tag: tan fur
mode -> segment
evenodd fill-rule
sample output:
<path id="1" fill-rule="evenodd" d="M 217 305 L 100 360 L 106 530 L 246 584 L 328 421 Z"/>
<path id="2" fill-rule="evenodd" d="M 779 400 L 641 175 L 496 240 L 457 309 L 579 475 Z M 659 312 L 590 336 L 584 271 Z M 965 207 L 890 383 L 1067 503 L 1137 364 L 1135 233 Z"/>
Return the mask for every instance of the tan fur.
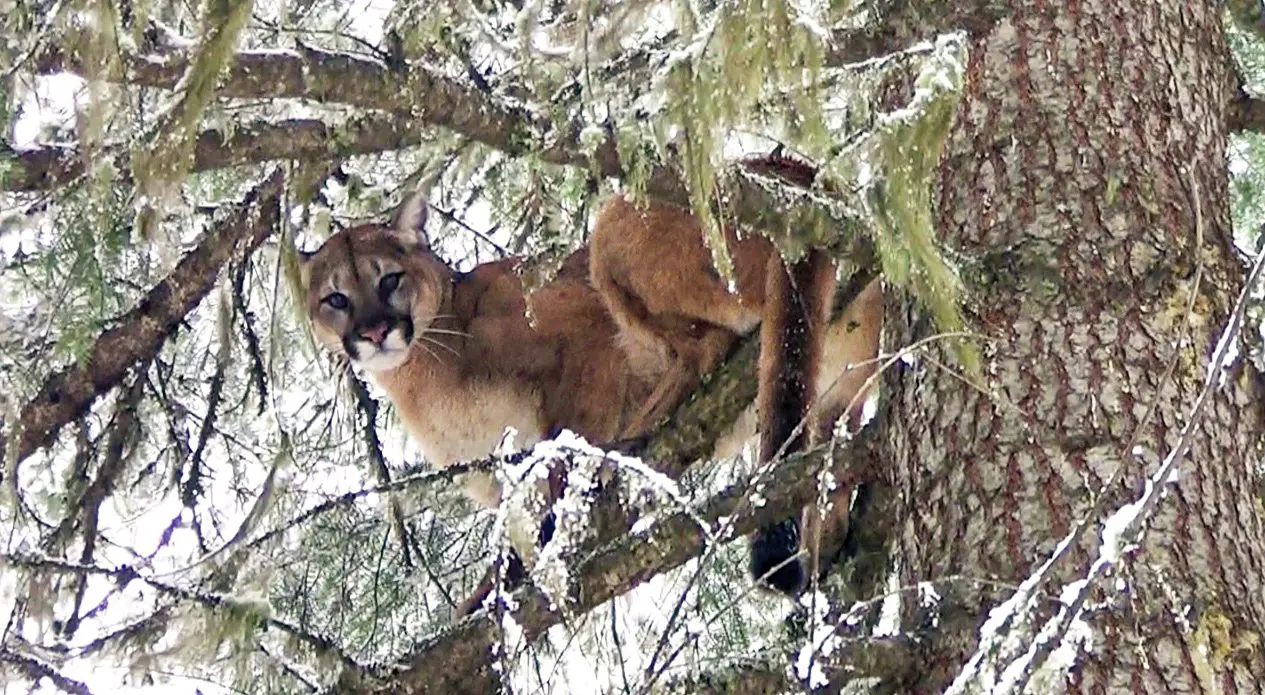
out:
<path id="1" fill-rule="evenodd" d="M 847 430 L 854 432 L 860 428 L 862 409 L 873 388 L 865 389 L 866 383 L 878 370 L 877 360 L 883 311 L 883 299 L 880 280 L 871 282 L 854 297 L 840 316 L 830 324 L 825 339 L 820 368 L 817 375 L 817 408 L 822 429 L 818 438 L 826 440 L 837 419 L 846 415 Z M 841 484 L 835 492 L 827 497 L 828 508 L 824 511 L 814 502 L 804 508 L 801 521 L 801 546 L 806 552 L 809 563 L 809 577 L 820 577 L 826 569 L 821 562 L 822 549 L 831 555 L 842 545 L 847 534 L 853 486 Z"/>
<path id="2" fill-rule="evenodd" d="M 723 358 L 737 337 L 750 332 L 758 325 L 764 297 L 765 265 L 773 249 L 768 241 L 758 235 L 739 240 L 730 229 L 724 230 L 736 269 L 737 294 L 729 294 L 713 267 L 710 253 L 702 243 L 702 230 L 691 212 L 670 205 L 652 204 L 642 208 L 617 195 L 603 204 L 591 237 L 590 264 L 592 285 L 599 291 L 620 330 L 620 340 L 636 375 L 659 386 L 625 431 L 626 436 L 638 435 L 670 412 L 696 385 L 699 377 L 709 371 Z"/>
<path id="3" fill-rule="evenodd" d="M 699 221 L 687 210 L 654 201 L 640 207 L 617 195 L 604 204 L 591 237 L 590 276 L 620 329 L 621 342 L 638 377 L 657 384 L 655 392 L 625 432 L 626 436 L 640 433 L 667 415 L 697 384 L 700 376 L 714 368 L 739 336 L 751 332 L 766 313 L 765 300 L 770 267 L 781 267 L 770 242 L 756 234 L 742 238 L 730 227 L 723 230 L 736 270 L 736 293 L 729 291 L 713 268 Z M 877 279 L 864 288 L 826 329 L 817 355 L 815 417 L 825 430 L 847 410 L 854 425 L 866 398 L 861 389 L 874 370 L 882 319 L 882 285 Z M 814 506 L 805 510 L 803 541 L 816 571 L 815 551 L 823 534 L 841 538 L 846 528 L 851 487 L 835 492 L 831 511 L 824 520 Z M 721 440 L 717 448 L 735 451 L 748 437 L 753 417 L 740 418 L 737 430 Z M 767 345 L 761 354 L 761 372 L 770 364 Z M 756 165 L 753 169 L 776 173 L 776 166 Z"/>
<path id="4" fill-rule="evenodd" d="M 754 235 L 739 239 L 731 227 L 725 229 L 737 276 L 737 294 L 729 292 L 712 266 L 699 223 L 688 210 L 652 201 L 641 207 L 618 195 L 604 203 L 591 236 L 590 263 L 592 284 L 601 294 L 620 330 L 619 339 L 635 372 L 663 392 L 684 395 L 690 392 L 700 376 L 716 366 L 737 338 L 756 329 L 763 314 L 767 265 L 774 248 L 765 238 Z M 818 379 L 818 407 L 824 421 L 834 422 L 874 370 L 869 362 L 876 354 L 882 319 L 882 284 L 875 279 L 827 327 Z M 681 398 L 665 398 L 624 432 L 633 437 L 669 413 Z M 727 440 L 735 443 L 746 438 L 741 436 Z M 857 398 L 857 409 L 866 398 Z"/>
<path id="5" fill-rule="evenodd" d="M 359 361 L 386 392 L 429 462 L 442 467 L 491 455 L 508 426 L 517 430 L 516 447 L 529 447 L 557 429 L 568 428 L 598 444 L 613 440 L 625 426 L 626 412 L 646 397 L 649 389 L 634 378 L 616 342 L 616 329 L 596 293 L 583 278 L 583 253 L 554 281 L 525 296 L 512 259 L 484 264 L 465 274 L 456 273 L 431 251 L 420 234 L 421 219 L 412 220 L 413 229 L 371 224 L 344 231 L 330 238 L 304 265 L 307 308 L 318 340 L 334 352 L 362 351 Z M 364 318 L 413 323 L 413 338 L 404 346 L 402 324 L 392 328 L 382 345 L 397 344 L 402 350 L 377 350 L 359 335 L 375 331 Z M 499 503 L 499 488 L 487 477 L 471 481 L 468 491 L 477 502 L 491 506 Z M 398 287 L 384 302 L 379 283 L 388 273 L 404 272 Z M 336 291 L 346 296 L 351 311 L 335 309 L 324 299 Z"/>
<path id="6" fill-rule="evenodd" d="M 821 366 L 817 375 L 818 412 L 823 427 L 830 428 L 855 397 L 856 401 L 850 411 L 850 429 L 855 430 L 859 425 L 860 408 L 868 398 L 868 392 L 857 397 L 868 378 L 876 371 L 875 357 L 881 328 L 883 298 L 880 283 L 875 281 L 868 284 L 829 325 L 823 347 Z M 717 441 L 712 457 L 720 459 L 737 457 L 757 435 L 757 412 L 754 404 L 743 411 L 730 430 Z"/>

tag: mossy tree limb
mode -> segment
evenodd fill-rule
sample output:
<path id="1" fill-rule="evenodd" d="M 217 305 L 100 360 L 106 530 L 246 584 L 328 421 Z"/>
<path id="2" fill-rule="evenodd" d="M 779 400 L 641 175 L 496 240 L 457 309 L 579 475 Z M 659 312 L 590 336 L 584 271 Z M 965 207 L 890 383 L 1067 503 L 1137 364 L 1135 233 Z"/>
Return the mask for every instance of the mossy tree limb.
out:
<path id="1" fill-rule="evenodd" d="M 430 132 L 425 125 L 389 115 L 371 113 L 337 125 L 311 118 L 251 122 L 236 126 L 229 132 L 217 129 L 204 130 L 195 137 L 189 172 L 199 172 L 278 160 L 318 161 L 342 159 L 350 156 L 380 153 L 420 144 L 426 140 Z M 5 173 L 0 178 L 0 190 L 11 191 L 49 190 L 73 181 L 85 174 L 84 160 L 74 148 L 47 146 L 39 149 L 0 153 L 0 165 Z M 122 172 L 130 169 L 126 153 L 114 151 L 115 167 Z"/>
<path id="2" fill-rule="evenodd" d="M 962 30 L 970 37 L 984 35 L 1001 19 L 1010 13 L 1007 3 L 996 0 L 976 0 L 957 2 L 921 2 L 914 0 L 888 0 L 876 4 L 875 13 L 883 17 L 880 22 L 849 30 L 835 30 L 824 57 L 825 65 L 840 65 L 858 62 L 895 52 L 921 41 L 931 41 L 941 34 Z"/>

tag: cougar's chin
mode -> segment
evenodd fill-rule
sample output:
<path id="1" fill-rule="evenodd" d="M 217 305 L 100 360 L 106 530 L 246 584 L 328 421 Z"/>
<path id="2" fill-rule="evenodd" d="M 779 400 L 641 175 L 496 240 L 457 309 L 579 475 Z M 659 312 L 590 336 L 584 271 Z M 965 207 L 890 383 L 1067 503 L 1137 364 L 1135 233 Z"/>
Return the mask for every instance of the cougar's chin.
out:
<path id="1" fill-rule="evenodd" d="M 407 360 L 409 352 L 408 348 L 398 349 L 389 349 L 370 347 L 361 353 L 361 357 L 355 360 L 355 363 L 370 372 L 384 372 L 393 370 L 404 364 Z"/>
<path id="2" fill-rule="evenodd" d="M 409 356 L 413 337 L 412 322 L 406 319 L 398 322 L 388 332 L 380 345 L 366 339 L 355 339 L 349 347 L 348 353 L 354 363 L 370 372 L 384 372 L 398 368 L 406 362 Z"/>

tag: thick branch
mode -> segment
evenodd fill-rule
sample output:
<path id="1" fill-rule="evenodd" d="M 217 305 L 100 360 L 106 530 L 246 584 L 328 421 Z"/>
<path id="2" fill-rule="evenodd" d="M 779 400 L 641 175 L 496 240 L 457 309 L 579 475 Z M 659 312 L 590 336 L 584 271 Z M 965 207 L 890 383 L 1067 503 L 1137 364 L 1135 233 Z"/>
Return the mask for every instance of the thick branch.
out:
<path id="1" fill-rule="evenodd" d="M 465 109 L 467 92 L 482 91 L 416 65 L 400 71 L 372 58 L 301 45 L 294 51 L 240 51 L 220 82 L 218 93 L 224 97 L 248 99 L 296 98 L 321 103 L 342 104 L 365 109 L 409 113 L 423 119 L 450 109 L 468 126 L 462 130 L 483 132 L 489 139 L 499 139 L 511 133 L 497 133 L 491 124 L 519 120 L 527 124 L 543 125 L 519 106 L 503 104 L 486 111 Z M 889 54 L 948 32 L 962 30 L 973 36 L 988 31 L 1006 12 L 1006 3 L 995 0 L 976 0 L 954 3 L 926 3 L 907 0 L 890 0 L 879 8 L 880 20 L 864 27 L 832 30 L 824 62 L 835 67 Z M 105 78 L 150 87 L 173 89 L 188 69 L 190 56 L 181 50 L 142 55 L 126 54 Z M 83 56 L 51 45 L 35 59 L 33 70 L 44 75 L 63 71 L 85 73 L 87 66 Z M 603 75 L 648 63 L 648 56 L 635 54 L 632 59 L 622 58 L 601 69 Z"/>
<path id="2" fill-rule="evenodd" d="M 296 51 L 245 51 L 237 53 L 231 66 L 222 74 L 217 94 L 222 97 L 248 99 L 297 98 L 320 103 L 342 104 L 366 110 L 412 116 L 420 121 L 446 125 L 494 148 L 518 153 L 531 143 L 532 131 L 549 128 L 547 119 L 535 117 L 520 106 L 482 98 L 482 92 L 417 64 L 397 72 L 378 60 L 303 46 Z M 122 56 L 119 68 L 105 78 L 147 87 L 174 88 L 184 73 L 190 60 L 184 51 L 158 54 Z M 63 71 L 82 73 L 85 69 L 80 56 L 51 47 L 37 59 L 34 69 L 42 74 Z"/>
<path id="3" fill-rule="evenodd" d="M 51 443 L 62 426 L 84 413 L 97 398 L 119 384 L 134 365 L 151 360 L 177 325 L 211 290 L 222 267 L 234 256 L 251 252 L 274 230 L 279 218 L 279 202 L 283 180 L 281 170 L 277 168 L 266 180 L 251 191 L 237 211 L 226 220 L 213 226 L 190 252 L 184 256 L 167 277 L 150 290 L 137 305 L 120 319 L 118 324 L 100 335 L 84 359 L 49 376 L 37 395 L 23 407 L 13 430 L 20 432 L 17 460 L 21 461 L 38 449 Z"/>
<path id="4" fill-rule="evenodd" d="M 853 30 L 836 30 L 833 34 L 823 62 L 835 66 L 858 62 L 894 53 L 922 41 L 933 41 L 937 36 L 956 31 L 964 31 L 971 37 L 986 34 L 1008 11 L 1005 3 L 998 0 L 976 0 L 953 2 L 925 2 L 917 0 L 891 0 L 879 4 L 877 12 L 881 17 L 878 23 Z"/>
<path id="5" fill-rule="evenodd" d="M 1227 121 L 1227 126 L 1230 131 L 1247 131 L 1265 134 L 1265 101 L 1253 97 L 1240 87 L 1229 105 Z"/>
<path id="6" fill-rule="evenodd" d="M 371 114 L 340 125 L 330 125 L 318 119 L 292 119 L 271 123 L 263 121 L 236 126 L 228 133 L 218 129 L 204 131 L 196 138 L 191 171 L 197 172 L 276 160 L 326 160 L 393 150 L 414 146 L 424 141 L 428 133 L 426 128 L 410 121 L 380 114 Z M 85 174 L 85 163 L 77 149 L 50 146 L 39 149 L 0 154 L 0 161 L 5 164 L 0 190 L 13 191 L 29 191 L 50 189 L 74 180 Z M 127 152 L 116 149 L 113 159 L 115 169 L 120 172 L 131 172 Z"/>
<path id="7" fill-rule="evenodd" d="M 417 63 L 397 72 L 376 60 L 306 47 L 298 52 L 239 52 L 221 82 L 218 94 L 227 97 L 250 98 L 289 97 L 340 103 L 407 116 L 411 121 L 395 132 L 404 140 L 404 129 L 424 124 L 448 129 L 467 138 L 512 155 L 531 153 L 546 163 L 587 168 L 604 177 L 625 178 L 626 172 L 612 136 L 592 150 L 581 143 L 582 122 L 556 123 L 519 105 L 484 93 Z M 857 222 L 860 216 L 842 203 L 736 169 L 730 171 L 732 196 L 725 208 L 737 221 L 756 228 L 786 230 L 791 220 L 819 219 L 838 231 L 845 248 L 835 250 L 846 257 L 870 257 L 869 245 Z M 161 56 L 125 57 L 120 62 L 123 68 L 109 78 L 152 87 L 172 87 L 180 77 L 186 59 L 181 53 Z M 659 165 L 648 175 L 644 189 L 650 197 L 688 207 L 688 194 L 673 166 Z M 36 70 L 77 69 L 76 57 L 51 50 L 38 60 Z"/>
<path id="8" fill-rule="evenodd" d="M 679 511 L 664 516 L 643 532 L 631 534 L 631 521 L 613 529 L 599 526 L 598 539 L 612 538 L 572 568 L 576 579 L 570 610 L 581 613 L 634 588 L 655 575 L 678 567 L 704 550 L 706 540 L 695 519 L 702 519 L 714 530 L 723 516 L 732 524 L 724 540 L 740 537 L 767 523 L 785 517 L 814 497 L 817 487 L 817 472 L 830 453 L 828 445 L 791 456 L 775 464 L 765 477 L 764 506 L 752 509 L 748 485 L 736 485 L 715 496 L 692 513 Z M 371 683 L 349 673 L 340 686 L 340 693 L 495 693 L 499 680 L 492 664 L 490 648 L 500 632 L 494 616 L 482 612 L 419 644 L 412 655 L 395 672 L 381 673 Z M 517 593 L 513 621 L 523 628 L 525 639 L 532 640 L 563 619 L 560 613 L 550 610 L 551 600 L 531 587 Z M 862 476 L 861 470 L 847 469 L 836 473 L 843 484 Z M 833 461 L 847 460 L 846 452 L 854 442 L 837 443 Z M 599 509 L 594 517 L 602 520 L 612 516 Z"/>

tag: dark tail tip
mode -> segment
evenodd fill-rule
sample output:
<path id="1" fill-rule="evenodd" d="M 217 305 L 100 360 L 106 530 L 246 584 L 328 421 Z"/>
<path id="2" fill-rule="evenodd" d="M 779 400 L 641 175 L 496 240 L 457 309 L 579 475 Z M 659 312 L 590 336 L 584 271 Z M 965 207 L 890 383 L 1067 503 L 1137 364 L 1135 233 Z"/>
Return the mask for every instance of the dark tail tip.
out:
<path id="1" fill-rule="evenodd" d="M 795 596 L 802 590 L 806 582 L 805 572 L 801 558 L 795 557 L 799 551 L 799 526 L 797 518 L 787 518 L 759 529 L 753 536 L 750 551 L 750 570 L 753 578 L 764 585 L 789 596 Z"/>

